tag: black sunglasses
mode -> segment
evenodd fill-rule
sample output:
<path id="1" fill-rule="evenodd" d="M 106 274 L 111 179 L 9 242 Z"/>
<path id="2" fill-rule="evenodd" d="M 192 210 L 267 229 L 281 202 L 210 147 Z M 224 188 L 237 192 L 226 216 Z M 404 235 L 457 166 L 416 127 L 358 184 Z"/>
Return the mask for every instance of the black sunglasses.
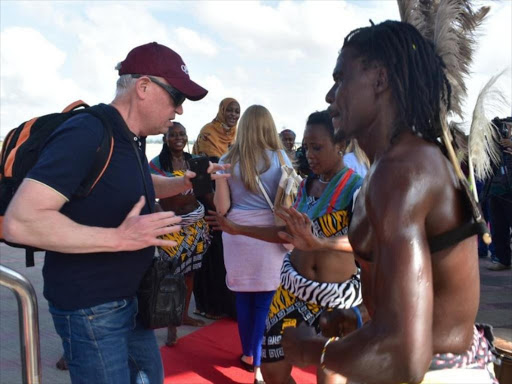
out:
<path id="1" fill-rule="evenodd" d="M 150 81 L 158 85 L 164 89 L 170 95 L 174 102 L 176 108 L 182 105 L 185 100 L 186 100 L 186 96 L 181 92 L 173 87 L 162 82 L 152 76 L 135 74 L 130 75 L 134 78 L 146 77 L 150 79 Z"/>

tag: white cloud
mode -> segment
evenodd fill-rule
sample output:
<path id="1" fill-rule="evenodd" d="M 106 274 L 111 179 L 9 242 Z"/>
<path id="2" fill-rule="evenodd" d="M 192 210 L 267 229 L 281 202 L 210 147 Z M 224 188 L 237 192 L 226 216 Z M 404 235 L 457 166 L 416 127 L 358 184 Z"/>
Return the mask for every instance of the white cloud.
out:
<path id="1" fill-rule="evenodd" d="M 178 117 L 188 129 L 190 138 L 195 138 L 200 128 L 215 117 L 220 99 L 230 96 L 239 100 L 243 112 L 251 104 L 263 104 L 270 110 L 279 129 L 285 126 L 296 131 L 300 140 L 307 115 L 314 111 L 326 108 L 325 95 L 331 84 L 331 73 L 344 37 L 352 29 L 369 24 L 370 17 L 375 23 L 388 19 L 398 19 L 396 1 L 345 2 L 341 1 L 284 1 L 271 3 L 254 1 L 168 1 L 68 2 L 38 1 L 34 2 L 3 2 L 1 18 L 1 137 L 10 128 L 35 115 L 59 110 L 69 102 L 81 98 L 90 103 L 109 102 L 113 97 L 116 77 L 115 64 L 124 59 L 131 48 L 152 41 L 170 46 L 182 56 L 188 66 L 193 80 L 209 89 L 208 97 L 199 102 L 185 102 L 185 115 Z M 494 9 L 481 37 L 473 68 L 474 74 L 468 81 L 469 93 L 466 110 L 470 111 L 480 87 L 490 76 L 511 65 L 510 36 L 511 2 L 492 4 Z M 501 87 L 510 92 L 509 76 L 501 81 Z M 510 114 L 510 108 L 502 114 Z"/>
<path id="2" fill-rule="evenodd" d="M 1 89 L 0 94 L 2 107 L 1 120 L 2 133 L 37 115 L 48 113 L 47 105 L 57 105 L 59 109 L 64 107 L 71 102 L 78 88 L 77 84 L 73 80 L 62 75 L 61 71 L 68 58 L 66 54 L 51 43 L 39 32 L 30 28 L 13 27 L 2 31 L 0 35 L 1 53 Z"/>
<path id="3" fill-rule="evenodd" d="M 201 37 L 197 32 L 187 28 L 181 27 L 175 29 L 176 36 L 180 41 L 184 45 L 188 46 L 188 48 L 191 52 L 203 54 L 207 56 L 215 56 L 218 50 L 216 46 L 210 39 Z"/>

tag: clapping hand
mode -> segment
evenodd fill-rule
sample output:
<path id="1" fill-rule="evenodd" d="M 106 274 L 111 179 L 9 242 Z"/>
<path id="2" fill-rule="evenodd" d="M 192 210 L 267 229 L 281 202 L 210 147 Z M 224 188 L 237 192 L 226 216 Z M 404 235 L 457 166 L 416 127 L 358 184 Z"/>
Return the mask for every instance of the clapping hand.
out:
<path id="1" fill-rule="evenodd" d="M 309 251 L 319 249 L 320 245 L 317 237 L 312 233 L 312 222 L 306 214 L 298 212 L 297 210 L 292 207 L 288 208 L 281 208 L 276 211 L 277 215 L 286 223 L 286 232 L 280 231 L 278 234 L 280 238 L 295 246 L 294 247 L 304 251 Z"/>

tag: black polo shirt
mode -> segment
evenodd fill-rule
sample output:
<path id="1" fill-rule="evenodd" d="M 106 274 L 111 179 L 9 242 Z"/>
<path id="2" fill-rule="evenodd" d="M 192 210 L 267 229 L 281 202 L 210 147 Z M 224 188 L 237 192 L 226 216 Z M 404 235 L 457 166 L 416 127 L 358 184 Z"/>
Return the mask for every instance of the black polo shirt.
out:
<path id="1" fill-rule="evenodd" d="M 105 172 L 90 194 L 85 198 L 74 198 L 73 195 L 90 170 L 95 154 L 104 134 L 104 127 L 99 119 L 87 113 L 80 114 L 68 120 L 51 135 L 46 144 L 37 163 L 27 176 L 52 188 L 70 200 L 62 207 L 61 212 L 72 220 L 82 225 L 111 228 L 118 227 L 135 204 L 145 192 L 143 181 L 135 153 L 130 140 L 140 140 L 135 136 L 127 131 L 126 124 L 116 109 L 110 106 L 102 105 L 103 109 L 111 122 L 114 136 L 114 150 L 109 164 Z M 65 254 L 47 250 L 43 269 L 44 285 L 44 296 L 56 307 L 66 310 L 85 308 L 120 299 L 134 296 L 143 275 L 151 263 L 154 252 L 154 246 L 136 251 L 127 251 L 111 253 Z M 155 195 L 144 151 L 144 139 L 141 139 L 140 152 L 150 199 L 150 204 L 154 204 Z M 140 214 L 146 214 L 150 212 L 147 204 Z"/>

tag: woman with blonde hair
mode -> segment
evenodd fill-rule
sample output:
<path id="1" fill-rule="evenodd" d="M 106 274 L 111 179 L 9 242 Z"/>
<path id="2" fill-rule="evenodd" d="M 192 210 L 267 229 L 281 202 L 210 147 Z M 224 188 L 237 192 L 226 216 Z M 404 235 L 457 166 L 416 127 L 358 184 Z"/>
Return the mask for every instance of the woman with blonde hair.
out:
<path id="1" fill-rule="evenodd" d="M 292 166 L 284 151 L 271 114 L 264 106 L 254 105 L 246 110 L 240 119 L 236 141 L 227 153 L 220 159 L 219 164 L 231 163 L 231 178 L 222 182 L 217 182 L 214 200 L 218 215 L 225 215 L 232 220 L 246 225 L 267 226 L 274 224 L 274 216 L 258 185 L 258 179 L 273 202 L 281 175 L 281 163 Z M 261 358 L 261 346 L 266 319 L 272 298 L 280 282 L 280 270 L 286 250 L 282 245 L 242 236 L 237 236 L 223 233 L 224 257 L 227 274 L 226 280 L 228 288 L 235 292 L 238 324 L 243 353 L 240 359 L 242 366 L 248 370 L 255 370 L 255 382 L 263 380 L 259 369 Z"/>
<path id="2" fill-rule="evenodd" d="M 225 281 L 226 272 L 224 265 L 223 247 L 221 233 L 214 230 L 211 234 L 211 243 L 203 258 L 202 267 L 195 273 L 194 286 L 194 295 L 196 307 L 194 314 L 213 320 L 228 316 L 234 318 L 236 314 L 234 293 L 227 288 Z M 240 105 L 236 99 L 228 97 L 221 101 L 215 118 L 202 128 L 193 147 L 193 154 L 209 156 L 211 162 L 217 162 L 221 156 L 227 153 L 229 147 L 234 143 L 237 130 L 237 124 L 240 117 Z M 213 199 L 208 196 L 199 198 L 207 210 L 215 210 Z"/>

